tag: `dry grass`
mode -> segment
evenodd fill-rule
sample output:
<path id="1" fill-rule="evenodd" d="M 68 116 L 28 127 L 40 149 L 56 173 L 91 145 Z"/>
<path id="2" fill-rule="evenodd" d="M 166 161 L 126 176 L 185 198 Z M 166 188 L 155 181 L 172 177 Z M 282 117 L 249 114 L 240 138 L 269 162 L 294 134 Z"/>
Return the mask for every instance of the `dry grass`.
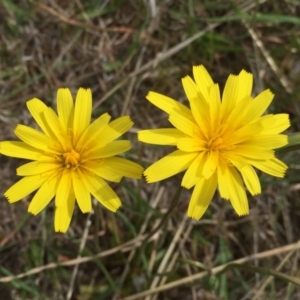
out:
<path id="1" fill-rule="evenodd" d="M 151 0 L 137 1 L 113 0 L 109 1 L 3 0 L 0 4 L 0 102 L 1 140 L 14 140 L 13 130 L 17 123 L 35 125 L 25 106 L 27 100 L 38 97 L 54 108 L 56 89 L 65 85 L 75 92 L 80 87 L 92 87 L 94 102 L 94 117 L 107 111 L 115 118 L 128 113 L 136 124 L 128 135 L 135 146 L 126 156 L 147 166 L 169 151 L 163 147 L 146 146 L 136 142 L 136 132 L 142 128 L 154 128 L 168 125 L 165 115 L 145 100 L 148 91 L 152 90 L 186 102 L 179 78 L 191 73 L 191 65 L 204 64 L 216 81 L 223 85 L 229 73 L 237 73 L 244 68 L 255 75 L 255 93 L 269 87 L 276 95 L 271 111 L 290 113 L 292 125 L 290 132 L 299 131 L 300 101 L 300 62 L 299 15 L 300 7 L 297 1 L 288 0 L 280 1 L 193 1 Z M 185 215 L 191 191 L 178 191 L 181 175 L 156 184 L 126 180 L 119 185 L 112 185 L 122 200 L 123 208 L 115 215 L 95 204 L 93 215 L 86 216 L 76 209 L 69 232 L 64 235 L 53 233 L 53 206 L 35 217 L 26 213 L 31 196 L 11 206 L 2 195 L 0 201 L 0 299 L 144 299 L 148 300 L 163 299 L 300 299 L 299 287 L 283 278 L 270 277 L 276 271 L 297 278 L 299 274 L 299 246 L 297 242 L 300 232 L 299 151 L 280 155 L 291 166 L 284 181 L 260 174 L 264 193 L 254 198 L 249 196 L 251 211 L 249 216 L 238 218 L 229 204 L 216 196 L 204 218 L 197 223 L 187 219 Z M 23 162 L 1 156 L 1 194 L 17 180 L 14 169 Z M 242 270 L 233 265 L 228 268 L 229 262 L 246 263 L 259 269 Z"/>

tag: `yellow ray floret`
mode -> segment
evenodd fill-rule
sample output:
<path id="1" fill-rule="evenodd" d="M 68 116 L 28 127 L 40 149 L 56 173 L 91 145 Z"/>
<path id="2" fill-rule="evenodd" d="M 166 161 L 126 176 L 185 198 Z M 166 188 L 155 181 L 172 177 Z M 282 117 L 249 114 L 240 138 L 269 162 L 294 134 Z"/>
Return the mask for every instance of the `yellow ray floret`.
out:
<path id="1" fill-rule="evenodd" d="M 248 214 L 249 210 L 246 189 L 253 195 L 261 194 L 261 187 L 255 168 L 273 176 L 283 177 L 288 166 L 276 158 L 274 150 L 287 144 L 288 140 L 286 135 L 280 133 L 290 126 L 289 118 L 287 114 L 263 115 L 271 103 L 274 96 L 269 89 L 264 91 L 252 98 L 253 75 L 243 70 L 237 75 L 230 75 L 227 80 L 221 96 L 218 84 L 215 83 L 203 65 L 193 67 L 194 80 L 188 76 L 182 78 L 182 84 L 189 103 L 189 108 L 171 98 L 154 92 L 149 92 L 147 99 L 168 114 L 168 119 L 175 128 L 170 128 L 143 130 L 137 134 L 140 141 L 152 144 L 176 146 L 177 150 L 159 160 L 146 169 L 144 173 L 149 183 L 165 179 L 185 170 L 181 185 L 189 189 L 194 187 L 188 210 L 188 216 L 197 220 L 203 216 L 217 188 L 222 198 L 230 201 L 234 209 L 239 216 Z"/>
<path id="2" fill-rule="evenodd" d="M 5 196 L 11 202 L 15 202 L 36 191 L 28 209 L 29 212 L 35 215 L 45 208 L 51 200 L 55 198 L 55 212 L 54 225 L 55 231 L 66 232 L 71 222 L 75 201 L 83 213 L 91 212 L 92 208 L 91 194 L 104 206 L 114 212 L 122 205 L 118 196 L 103 179 L 118 182 L 124 177 L 139 179 L 142 174 L 143 168 L 139 165 L 126 159 L 114 156 L 131 149 L 130 140 L 115 140 L 132 127 L 133 123 L 127 115 L 110 122 L 110 117 L 106 112 L 91 123 L 92 103 L 92 97 L 91 90 L 80 88 L 74 103 L 70 90 L 65 87 L 57 91 L 57 113 L 52 109 L 48 107 L 41 101 L 35 98 L 27 102 L 28 109 L 42 131 L 37 130 L 23 125 L 18 125 L 14 132 L 22 141 L 8 141 L 0 142 L 0 153 L 9 156 L 31 160 L 17 169 L 17 175 L 25 176 L 6 191 Z"/>

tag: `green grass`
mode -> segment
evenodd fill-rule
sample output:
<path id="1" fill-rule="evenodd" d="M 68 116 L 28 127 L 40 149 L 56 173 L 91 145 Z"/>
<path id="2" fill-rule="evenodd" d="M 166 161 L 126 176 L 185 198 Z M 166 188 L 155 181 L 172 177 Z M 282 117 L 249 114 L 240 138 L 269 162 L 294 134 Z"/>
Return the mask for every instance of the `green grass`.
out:
<path id="1" fill-rule="evenodd" d="M 136 130 L 169 126 L 166 115 L 144 99 L 150 89 L 187 103 L 181 84 L 181 77 L 192 74 L 192 65 L 204 64 L 222 90 L 228 75 L 245 69 L 254 73 L 256 83 L 265 88 L 269 88 L 276 94 L 271 109 L 271 113 L 289 113 L 291 120 L 290 134 L 299 132 L 300 99 L 299 20 L 296 15 L 299 8 L 297 1 L 266 1 L 260 5 L 258 1 L 242 1 L 238 7 L 235 1 L 128 1 L 122 0 L 100 1 L 19 1 L 5 0 L 0 3 L 0 102 L 1 140 L 14 140 L 13 130 L 16 124 L 35 125 L 26 108 L 26 101 L 36 96 L 54 108 L 56 92 L 59 87 L 69 87 L 73 93 L 81 86 L 92 88 L 95 108 L 93 118 L 107 111 L 114 119 L 120 116 L 128 97 L 129 101 L 126 111 L 135 123 L 133 130 L 125 136 L 131 140 L 133 149 L 124 156 L 146 167 L 174 149 L 139 143 L 136 137 Z M 79 265 L 72 294 L 74 299 L 156 299 L 149 296 L 133 296 L 139 293 L 149 294 L 158 287 L 163 287 L 157 299 L 201 299 L 253 299 L 261 287 L 262 299 L 291 299 L 300 293 L 297 283 L 299 264 L 298 254 L 290 248 L 285 252 L 281 247 L 296 243 L 299 235 L 299 143 L 296 135 L 290 137 L 294 152 L 283 148 L 278 154 L 290 167 L 284 179 L 276 179 L 264 174 L 259 174 L 263 191 L 261 195 L 249 198 L 250 215 L 239 218 L 230 204 L 216 195 L 204 217 L 198 222 L 188 220 L 181 236 L 174 240 L 186 211 L 192 190 L 178 191 L 182 174 L 155 184 L 147 184 L 145 180 L 124 180 L 119 184 L 110 184 L 123 201 L 123 207 L 114 215 L 99 205 L 95 205 L 82 257 L 90 257 L 109 250 L 113 252 Z M 15 204 L 9 204 L 5 196 L 0 197 L 0 278 L 13 276 L 9 281 L 0 285 L 0 299 L 66 299 L 76 261 L 70 266 L 63 265 L 48 269 L 47 264 L 69 262 L 77 258 L 87 218 L 76 207 L 70 229 L 65 235 L 54 233 L 53 224 L 54 211 L 53 204 L 36 217 L 26 213 L 31 196 Z M 280 82 L 280 75 L 274 74 L 267 60 L 256 46 L 243 22 L 248 22 L 283 75 L 288 79 L 293 91 L 287 92 Z M 16 181 L 15 168 L 22 164 L 19 160 L 1 156 L 1 195 Z M 216 22 L 221 24 L 171 55 L 163 56 L 171 49 Z M 247 258 L 248 269 L 225 265 L 241 258 Z M 175 246 L 162 272 L 158 271 L 173 242 Z M 14 276 L 44 266 L 38 273 L 18 279 Z M 166 276 L 166 282 L 149 288 L 157 275 L 161 279 Z M 196 280 L 182 283 L 185 278 L 202 272 Z M 271 275 L 276 277 L 263 287 L 266 279 Z M 270 250 L 275 250 L 259 258 L 254 256 Z M 279 269 L 280 261 L 289 254 L 288 258 Z M 160 54 L 160 62 L 150 64 Z M 154 3 L 156 7 L 155 15 L 151 7 Z M 178 256 L 177 260 L 172 265 L 172 258 Z M 190 225 L 190 234 L 185 235 Z M 220 271 L 217 266 L 226 267 Z"/>

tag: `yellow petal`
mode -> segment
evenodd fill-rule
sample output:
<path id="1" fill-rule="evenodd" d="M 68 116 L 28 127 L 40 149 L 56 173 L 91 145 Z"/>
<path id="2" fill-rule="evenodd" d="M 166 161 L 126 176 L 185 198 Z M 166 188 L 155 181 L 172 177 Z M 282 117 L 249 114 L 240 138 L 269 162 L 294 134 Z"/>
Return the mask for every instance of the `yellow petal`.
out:
<path id="1" fill-rule="evenodd" d="M 243 145 L 238 145 L 231 151 L 236 155 L 240 155 L 244 157 L 249 158 L 261 160 L 267 160 L 272 158 L 273 156 L 274 158 L 274 152 L 273 150 L 264 148 L 265 147 L 254 146 L 250 144 L 251 145 L 245 145 L 241 144 Z"/>
<path id="2" fill-rule="evenodd" d="M 184 133 L 192 137 L 196 136 L 199 130 L 198 126 L 192 121 L 181 114 L 180 111 L 173 110 L 170 115 L 169 118 L 170 123 L 175 127 Z"/>
<path id="3" fill-rule="evenodd" d="M 175 145 L 177 144 L 177 140 L 178 138 L 182 138 L 186 136 L 184 133 L 177 129 L 173 128 L 163 128 L 161 129 L 142 130 L 138 132 L 138 137 L 139 141 L 140 141 L 151 144 L 162 145 Z"/>
<path id="4" fill-rule="evenodd" d="M 234 166 L 239 170 L 248 189 L 252 195 L 255 195 L 261 193 L 261 189 L 259 180 L 255 171 L 251 165 L 250 165 L 252 160 L 247 158 L 240 157 L 233 154 L 231 154 L 227 156 L 227 158 L 232 164 Z"/>
<path id="5" fill-rule="evenodd" d="M 210 116 L 211 124 L 214 124 L 215 126 L 219 126 L 216 121 L 218 120 L 220 114 L 221 104 L 220 93 L 218 84 L 213 84 L 209 89 L 209 98 Z M 212 128 L 212 130 L 216 130 L 218 128 Z"/>
<path id="6" fill-rule="evenodd" d="M 84 178 L 84 182 L 86 186 L 94 197 L 105 207 L 110 210 L 114 212 L 116 212 L 119 207 L 121 206 L 121 202 L 119 198 L 116 194 L 104 180 L 97 176 L 85 174 Z"/>
<path id="7" fill-rule="evenodd" d="M 182 180 L 181 185 L 188 189 L 189 189 L 195 185 L 199 181 L 202 176 L 202 172 L 205 161 L 205 158 L 206 156 L 204 152 L 201 152 L 196 159 L 194 159 L 188 168 L 184 175 Z"/>
<path id="8" fill-rule="evenodd" d="M 221 122 L 223 122 L 223 130 L 224 132 L 228 128 L 232 130 L 238 129 L 240 128 L 251 121 L 253 120 L 249 118 L 248 119 L 248 114 L 251 109 L 251 107 L 253 100 L 251 97 L 245 97 L 243 100 L 239 101 L 239 102 L 232 110 L 228 115 L 224 116 L 224 117 Z"/>
<path id="9" fill-rule="evenodd" d="M 274 94 L 271 93 L 270 90 L 265 90 L 257 96 L 251 101 L 251 104 L 247 112 L 243 117 L 243 121 L 245 124 L 250 122 L 260 117 L 266 110 L 269 106 L 272 101 Z"/>
<path id="10" fill-rule="evenodd" d="M 73 99 L 70 90 L 67 88 L 59 88 L 57 92 L 57 110 L 59 119 L 64 129 L 72 128 L 74 113 L 74 108 Z"/>
<path id="11" fill-rule="evenodd" d="M 31 100 L 26 102 L 27 107 L 29 111 L 37 123 L 47 136 L 48 136 L 53 138 L 54 136 L 52 131 L 48 123 L 45 119 L 43 112 L 49 108 L 40 100 L 35 98 Z"/>
<path id="12" fill-rule="evenodd" d="M 232 168 L 228 168 L 228 187 L 230 198 L 231 203 L 237 214 L 240 216 L 244 215 L 249 214 L 248 200 L 246 194 L 242 179 L 234 167 L 230 167 Z"/>
<path id="13" fill-rule="evenodd" d="M 251 139 L 241 145 L 248 146 L 246 145 L 251 145 L 264 148 L 267 149 L 274 149 L 282 147 L 288 144 L 288 139 L 287 135 L 279 134 L 272 134 L 268 135 L 260 135 Z"/>
<path id="14" fill-rule="evenodd" d="M 51 125 L 51 129 L 54 135 L 55 135 L 55 139 L 56 143 L 55 146 L 61 150 L 61 147 L 66 151 L 72 147 L 69 140 L 70 140 L 68 136 L 69 134 L 69 129 L 64 127 L 63 126 L 54 110 L 50 108 L 46 109 L 43 113 L 49 125 L 50 123 Z"/>
<path id="15" fill-rule="evenodd" d="M 206 159 L 205 163 L 203 167 L 202 174 L 204 178 L 209 179 L 215 172 L 218 164 L 219 158 L 219 152 L 217 151 L 211 151 Z"/>
<path id="16" fill-rule="evenodd" d="M 36 175 L 25 177 L 20 180 L 8 189 L 4 194 L 4 195 L 8 200 L 11 203 L 15 202 L 22 199 L 23 198 L 39 188 L 48 178 L 44 177 L 39 174 L 37 175 Z"/>
<path id="17" fill-rule="evenodd" d="M 200 91 L 205 98 L 208 99 L 208 89 L 211 85 L 215 84 L 214 83 L 211 77 L 206 69 L 203 65 L 199 65 L 201 66 L 193 66 L 193 73 L 194 79 Z"/>
<path id="18" fill-rule="evenodd" d="M 33 160 L 42 160 L 47 158 L 48 157 L 44 155 L 44 151 L 39 150 L 31 146 L 30 146 L 23 142 L 17 141 L 5 141 L 0 143 L 0 152 L 1 154 L 13 157 L 26 159 Z"/>
<path id="19" fill-rule="evenodd" d="M 84 183 L 85 182 L 84 177 L 82 173 L 79 168 L 77 170 L 72 172 L 71 174 L 72 178 L 72 183 L 74 192 L 78 205 L 80 209 L 83 213 L 91 212 L 92 208 L 92 205 L 90 192 L 86 187 Z"/>
<path id="20" fill-rule="evenodd" d="M 90 124 L 92 109 L 92 96 L 91 89 L 88 89 L 80 88 L 77 93 L 75 104 L 74 119 L 73 127 L 74 131 L 74 133 L 76 136 L 76 140 L 89 125 Z"/>
<path id="21" fill-rule="evenodd" d="M 242 100 L 246 97 L 251 96 L 252 89 L 253 85 L 253 76 L 252 74 L 247 72 L 244 70 L 243 70 L 239 73 L 238 78 L 238 91 L 237 100 L 238 102 Z"/>
<path id="22" fill-rule="evenodd" d="M 207 180 L 206 179 L 202 177 L 198 183 L 196 184 L 189 204 L 188 211 L 188 217 L 198 220 L 201 218 L 207 209 L 208 205 L 209 205 L 214 194 L 217 186 L 217 177 L 216 173 Z"/>
<path id="23" fill-rule="evenodd" d="M 101 133 L 101 137 L 97 140 L 96 146 L 102 146 L 107 144 L 117 139 L 118 138 L 130 129 L 133 125 L 133 123 L 129 116 L 123 116 L 111 122 L 105 127 Z"/>
<path id="24" fill-rule="evenodd" d="M 255 171 L 251 165 L 252 160 L 242 158 L 242 157 L 237 156 L 233 155 L 230 155 L 226 157 L 232 164 L 232 165 L 236 167 L 241 174 L 243 178 L 245 184 L 249 191 L 252 195 L 256 195 L 261 193 L 261 189 L 260 182 L 257 175 Z M 229 192 L 224 190 L 226 189 L 225 183 L 225 179 L 222 189 L 223 192 L 227 193 Z M 230 176 L 230 174 L 228 174 L 224 176 Z M 227 185 L 227 190 L 228 188 L 228 183 Z M 220 195 L 221 193 L 221 188 L 220 190 Z M 230 168 L 227 170 L 231 170 Z M 226 197 L 221 196 L 224 198 Z"/>
<path id="25" fill-rule="evenodd" d="M 276 158 L 275 158 L 268 160 L 264 161 L 249 159 L 248 158 L 249 163 L 258 169 L 264 172 L 273 176 L 283 178 L 288 167 L 287 165 L 286 165 L 281 161 Z"/>
<path id="26" fill-rule="evenodd" d="M 204 125 L 207 121 L 209 117 L 209 107 L 210 103 L 208 106 L 209 99 L 207 95 L 206 98 L 205 98 L 196 85 L 192 79 L 188 76 L 187 76 L 182 79 L 182 83 L 186 94 L 190 103 L 191 111 L 194 118 L 194 119 L 202 130 L 205 130 L 205 125 Z M 191 118 L 187 117 L 186 118 L 192 121 Z M 172 114 L 172 111 L 169 113 Z"/>
<path id="27" fill-rule="evenodd" d="M 106 170 L 110 169 L 120 176 L 125 177 L 137 179 L 139 179 L 142 177 L 143 167 L 136 163 L 123 158 L 117 157 L 115 157 L 105 158 L 102 164 L 103 170 L 106 169 Z"/>
<path id="28" fill-rule="evenodd" d="M 18 168 L 17 169 L 17 175 L 22 176 L 29 176 L 34 175 L 41 174 L 41 176 L 48 176 L 44 174 L 48 172 L 54 172 L 52 171 L 56 170 L 56 172 L 60 172 L 61 167 L 61 163 L 57 161 L 50 162 L 46 162 L 34 161 L 35 162 L 30 162 L 23 165 Z"/>
<path id="29" fill-rule="evenodd" d="M 61 207 L 56 207 L 55 214 L 55 218 L 54 222 L 55 232 L 61 232 L 65 233 L 68 229 L 71 221 L 74 209 L 75 199 L 74 195 L 73 193 L 69 193 L 68 197 L 65 201 L 65 205 Z"/>
<path id="30" fill-rule="evenodd" d="M 210 113 L 209 106 L 207 102 L 201 94 L 200 95 L 199 93 L 198 98 L 192 99 L 190 101 L 191 110 L 195 121 L 198 125 L 200 129 L 199 133 L 200 133 L 202 137 L 208 137 L 207 131 L 209 130 L 208 124 L 210 123 Z"/>
<path id="31" fill-rule="evenodd" d="M 107 158 L 100 161 L 89 161 L 85 162 L 82 166 L 82 168 L 103 178 L 106 180 L 114 182 L 120 182 L 123 176 L 118 172 L 117 172 L 112 168 L 108 165 L 104 165 L 106 160 L 110 159 L 112 158 Z"/>
<path id="32" fill-rule="evenodd" d="M 157 161 L 144 171 L 144 175 L 145 175 L 148 183 L 159 181 L 165 179 L 174 175 L 187 169 L 194 159 L 198 156 L 198 152 L 187 153 L 180 150 L 177 150 Z"/>
<path id="33" fill-rule="evenodd" d="M 182 84 L 186 95 L 189 101 L 190 101 L 193 99 L 199 98 L 198 97 L 198 93 L 199 95 L 200 91 L 195 83 L 192 79 L 191 77 L 187 76 L 183 78 L 182 79 Z"/>
<path id="34" fill-rule="evenodd" d="M 15 130 L 14 132 L 22 141 L 31 146 L 40 150 L 47 151 L 51 150 L 54 151 L 53 149 L 55 144 L 54 143 L 52 139 L 43 133 L 32 128 L 24 125 L 18 125 Z M 56 151 L 57 155 L 58 154 L 60 153 Z"/>
<path id="35" fill-rule="evenodd" d="M 230 166 L 231 164 L 237 167 L 238 168 L 242 168 L 245 166 L 249 164 L 249 160 L 251 160 L 251 159 L 238 155 L 233 152 L 228 151 L 228 152 L 222 154 L 223 164 L 225 159 L 226 160 L 226 166 Z"/>
<path id="36" fill-rule="evenodd" d="M 53 198 L 56 192 L 59 177 L 57 176 L 50 179 L 48 179 L 44 182 L 35 195 L 32 200 L 28 208 L 28 212 L 33 213 L 31 214 L 36 215 L 46 207 Z"/>
<path id="37" fill-rule="evenodd" d="M 58 207 L 63 207 L 67 205 L 66 202 L 68 198 L 70 193 L 72 193 L 72 185 L 71 170 L 65 169 L 61 175 L 61 177 L 58 186 L 55 199 L 55 206 Z"/>
<path id="38" fill-rule="evenodd" d="M 229 197 L 228 182 L 228 166 L 225 162 L 224 160 L 220 159 L 218 164 L 217 173 L 218 186 L 219 192 L 221 197 L 227 200 L 229 200 L 230 196 Z"/>
<path id="39" fill-rule="evenodd" d="M 252 195 L 256 195 L 261 193 L 261 188 L 259 179 L 255 171 L 251 165 L 247 165 L 241 168 L 238 168 L 243 178 L 245 184 L 247 188 Z"/>
<path id="40" fill-rule="evenodd" d="M 261 134 L 276 134 L 280 133 L 290 127 L 289 115 L 287 114 L 277 114 L 275 115 L 269 115 L 265 116 L 260 119 L 263 127 L 263 129 L 261 132 Z"/>
<path id="41" fill-rule="evenodd" d="M 255 97 L 252 103 L 251 109 L 249 111 L 246 117 L 245 121 L 256 120 L 254 119 L 258 118 L 264 113 L 271 103 L 273 99 L 274 95 L 269 89 L 267 89 Z"/>
<path id="42" fill-rule="evenodd" d="M 236 105 L 237 103 L 237 99 L 239 91 L 238 86 L 238 84 L 239 80 L 237 76 L 231 74 L 228 78 L 225 85 L 222 97 L 222 104 L 221 111 L 223 116 L 229 114 Z"/>
<path id="43" fill-rule="evenodd" d="M 159 108 L 169 114 L 172 110 L 177 109 L 181 111 L 182 113 L 186 118 L 193 119 L 191 112 L 188 108 L 179 102 L 171 98 L 155 92 L 150 91 L 146 97 L 146 99 Z"/>
<path id="44" fill-rule="evenodd" d="M 183 151 L 188 152 L 202 151 L 207 149 L 207 142 L 200 139 L 190 138 L 181 138 L 177 140 L 177 145 L 178 149 Z"/>
<path id="45" fill-rule="evenodd" d="M 131 144 L 129 140 L 116 140 L 118 141 L 113 141 L 106 145 L 100 148 L 94 148 L 87 152 L 85 154 L 88 160 L 99 159 L 105 158 L 109 157 L 114 156 L 127 151 L 131 148 Z"/>
<path id="46" fill-rule="evenodd" d="M 107 180 L 115 182 L 119 182 L 123 177 L 127 177 L 131 178 L 140 179 L 143 171 L 143 167 L 136 163 L 130 161 L 126 159 L 117 157 L 109 157 L 99 162 L 95 161 L 88 161 L 82 165 L 83 168 Z"/>
<path id="47" fill-rule="evenodd" d="M 229 136 L 230 139 L 236 144 L 241 143 L 251 138 L 252 138 L 258 134 L 262 131 L 262 125 L 258 122 L 253 122 L 255 123 L 248 124 L 237 130 L 230 135 Z"/>
<path id="48" fill-rule="evenodd" d="M 108 113 L 106 113 L 102 115 L 89 125 L 81 136 L 78 142 L 78 147 L 83 146 L 81 147 L 86 147 L 99 136 L 102 132 L 107 126 L 109 121 L 110 121 L 111 117 Z"/>

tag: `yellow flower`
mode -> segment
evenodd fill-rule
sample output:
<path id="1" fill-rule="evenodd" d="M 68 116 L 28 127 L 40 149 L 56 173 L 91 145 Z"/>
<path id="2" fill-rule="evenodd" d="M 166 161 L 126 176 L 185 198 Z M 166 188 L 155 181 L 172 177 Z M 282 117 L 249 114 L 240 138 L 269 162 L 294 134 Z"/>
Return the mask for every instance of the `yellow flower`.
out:
<path id="1" fill-rule="evenodd" d="M 0 154 L 26 159 L 34 161 L 25 164 L 17 169 L 17 175 L 25 176 L 5 192 L 5 196 L 11 203 L 19 200 L 38 189 L 29 206 L 28 211 L 35 215 L 39 213 L 51 200 L 55 195 L 55 218 L 54 223 L 55 231 L 66 232 L 70 224 L 76 199 L 80 210 L 84 213 L 90 212 L 92 208 L 91 199 L 91 194 L 105 207 L 114 212 L 122 205 L 120 199 L 103 179 L 115 182 L 119 182 L 123 176 L 133 178 L 140 178 L 143 170 L 141 166 L 125 159 L 114 156 L 131 149 L 130 140 L 115 140 L 132 127 L 133 123 L 128 116 L 121 117 L 109 123 L 111 117 L 106 112 L 90 124 L 92 109 L 92 97 L 91 90 L 80 88 L 77 93 L 75 106 L 69 88 L 60 88 L 57 93 L 57 115 L 55 111 L 36 98 L 27 102 L 27 106 L 31 114 L 43 132 L 34 129 L 23 125 L 18 125 L 13 133 L 23 141 L 5 141 L 0 143 Z"/>
<path id="2" fill-rule="evenodd" d="M 244 184 L 252 195 L 261 194 L 261 186 L 254 167 L 264 172 L 277 177 L 283 177 L 287 167 L 283 162 L 275 158 L 273 149 L 284 146 L 288 143 L 287 135 L 278 134 L 290 126 L 288 114 L 270 114 L 262 116 L 270 104 L 274 96 L 268 89 L 262 92 L 254 98 L 251 98 L 253 75 L 242 70 L 238 76 L 230 75 L 226 83 L 221 100 L 219 86 L 215 84 L 206 69 L 202 65 L 193 67 L 194 82 L 189 76 L 182 79 L 183 87 L 189 101 L 190 109 L 178 102 L 166 96 L 150 91 L 146 99 L 169 115 L 169 121 L 175 128 L 143 130 L 138 133 L 139 140 L 147 143 L 161 145 L 175 145 L 178 149 L 147 168 L 144 173 L 148 183 L 159 181 L 186 170 L 181 185 L 189 189 L 195 186 L 188 208 L 188 216 L 198 220 L 203 216 L 214 194 L 217 186 L 222 198 L 230 201 L 238 215 L 245 215 L 249 213 L 248 202 Z"/>

